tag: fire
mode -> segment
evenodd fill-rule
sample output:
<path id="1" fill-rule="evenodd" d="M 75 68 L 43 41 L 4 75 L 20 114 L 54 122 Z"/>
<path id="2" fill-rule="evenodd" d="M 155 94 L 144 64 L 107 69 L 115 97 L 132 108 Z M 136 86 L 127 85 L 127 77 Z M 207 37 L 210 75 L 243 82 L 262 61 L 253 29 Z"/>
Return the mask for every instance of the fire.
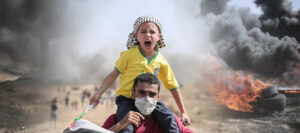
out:
<path id="1" fill-rule="evenodd" d="M 225 105 L 230 109 L 245 112 L 254 112 L 253 107 L 254 106 L 250 104 L 256 102 L 257 97 L 260 97 L 261 93 L 262 90 L 271 85 L 261 82 L 263 81 L 257 80 L 253 80 L 252 76 L 250 75 L 246 77 L 243 77 L 241 73 L 234 73 L 236 74 L 226 76 L 218 77 L 216 78 L 215 82 L 212 82 L 211 86 L 209 89 L 209 91 L 214 98 L 215 98 L 218 103 Z"/>
<path id="2" fill-rule="evenodd" d="M 288 93 L 300 94 L 300 90 L 286 90 L 283 92 Z"/>
<path id="3" fill-rule="evenodd" d="M 209 69 L 210 70 L 206 70 L 204 74 L 206 79 L 208 80 L 209 91 L 211 95 L 215 98 L 217 102 L 223 105 L 225 105 L 229 108 L 233 110 L 245 112 L 254 112 L 254 107 L 250 104 L 257 102 L 257 98 L 261 96 L 261 93 L 263 89 L 271 85 L 258 80 L 254 80 L 251 75 L 247 76 L 244 76 L 240 73 L 229 74 L 225 74 L 222 70 L 222 66 L 219 64 L 215 65 L 216 62 L 214 62 Z"/>

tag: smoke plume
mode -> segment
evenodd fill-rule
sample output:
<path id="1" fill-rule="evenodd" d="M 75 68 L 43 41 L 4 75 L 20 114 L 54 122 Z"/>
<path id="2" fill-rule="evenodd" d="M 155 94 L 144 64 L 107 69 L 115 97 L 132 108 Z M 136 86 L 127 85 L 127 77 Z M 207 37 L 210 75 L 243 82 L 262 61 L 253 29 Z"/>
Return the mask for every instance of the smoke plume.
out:
<path id="1" fill-rule="evenodd" d="M 296 11 L 292 11 L 292 4 L 290 1 L 286 0 L 277 0 L 273 1 L 267 0 L 256 0 L 255 2 L 262 10 L 264 14 L 260 16 L 260 20 L 262 24 L 261 28 L 263 32 L 267 32 L 274 36 L 276 36 L 280 38 L 282 38 L 285 36 L 294 37 L 299 43 L 300 41 L 300 10 Z"/>
<path id="2" fill-rule="evenodd" d="M 299 49 L 299 30 L 300 32 L 299 23 L 299 11 L 298 13 L 291 11 L 291 3 L 285 0 L 276 0 L 272 1 L 264 0 L 256 0 L 255 3 L 262 8 L 264 14 L 260 16 L 250 13 L 250 9 L 246 8 L 239 8 L 239 9 L 227 5 L 228 0 L 223 0 L 213 1 L 205 0 L 201 3 L 204 19 L 212 26 L 210 31 L 211 37 L 211 41 L 216 47 L 219 56 L 231 67 L 238 70 L 244 69 L 251 70 L 258 73 L 270 76 L 281 76 L 285 73 L 293 70 L 300 60 L 300 55 L 297 49 Z M 211 3 L 225 3 L 221 6 L 220 4 L 208 4 Z M 221 8 L 224 12 L 219 12 Z M 214 11 L 218 9 L 218 12 Z"/>
<path id="3" fill-rule="evenodd" d="M 113 68 L 114 63 L 122 50 L 126 50 L 126 43 L 128 35 L 132 30 L 132 25 L 137 17 L 147 15 L 158 17 L 163 25 L 163 34 L 167 43 L 167 48 L 162 49 L 163 55 L 167 58 L 180 52 L 198 53 L 199 44 L 205 37 L 206 33 L 200 33 L 195 27 L 201 27 L 195 17 L 198 13 L 199 8 L 193 1 L 187 2 L 168 0 L 162 2 L 158 0 L 150 1 L 135 1 L 125 0 L 121 2 L 111 1 L 101 1 L 95 0 L 85 1 L 63 0 L 65 1 L 55 0 L 50 1 L 42 0 L 1 0 L 0 7 L 0 69 L 12 72 L 12 70 L 20 70 L 29 75 L 40 75 L 44 78 L 56 81 L 74 82 L 95 81 L 101 81 Z M 196 61 L 192 57 L 183 56 L 170 62 L 171 66 L 177 70 L 174 72 L 179 79 L 188 79 L 192 73 L 184 73 L 188 70 L 196 70 L 191 68 Z M 179 62 L 182 60 L 192 64 L 183 65 Z M 194 8 L 189 8 L 188 5 L 194 5 Z M 197 38 L 200 34 L 204 38 Z"/>
<path id="4" fill-rule="evenodd" d="M 136 2 L 126 1 L 119 2 L 113 1 L 93 1 L 53 0 L 49 1 L 43 0 L 0 0 L 0 68 L 4 70 L 18 69 L 31 74 L 41 74 L 46 78 L 62 81 L 99 81 L 113 69 L 113 65 L 122 50 L 126 50 L 126 42 L 128 34 L 132 29 L 132 25 L 137 16 L 150 15 L 160 18 L 163 26 L 163 34 L 167 42 L 167 47 L 162 50 L 163 55 L 167 58 L 174 71 L 176 78 L 182 81 L 200 77 L 194 73 L 201 64 L 201 60 L 207 52 L 217 53 L 229 66 L 235 69 L 246 69 L 269 76 L 282 76 L 294 71 L 300 59 L 299 51 L 299 11 L 292 11 L 290 2 L 285 0 L 264 1 L 260 0 L 254 1 L 263 11 L 263 15 L 252 14 L 248 8 L 239 8 L 228 5 L 229 0 L 202 0 L 200 6 L 197 0 L 184 2 L 168 0 L 160 2 L 140 1 Z"/>
<path id="5" fill-rule="evenodd" d="M 76 37 L 82 36 L 82 32 L 85 27 L 79 27 L 78 22 L 74 22 L 76 16 L 71 13 L 77 13 L 72 8 L 72 6 L 77 6 L 69 1 L 65 1 L 55 0 L 51 1 L 43 0 L 0 0 L 0 68 L 9 72 L 12 72 L 16 70 L 27 74 L 27 76 L 34 75 L 40 75 L 46 79 L 51 79 L 61 81 L 93 81 L 101 79 L 103 76 L 103 71 L 96 70 L 96 68 L 102 68 L 105 60 L 100 53 L 89 56 L 81 56 L 76 47 L 80 39 Z"/>

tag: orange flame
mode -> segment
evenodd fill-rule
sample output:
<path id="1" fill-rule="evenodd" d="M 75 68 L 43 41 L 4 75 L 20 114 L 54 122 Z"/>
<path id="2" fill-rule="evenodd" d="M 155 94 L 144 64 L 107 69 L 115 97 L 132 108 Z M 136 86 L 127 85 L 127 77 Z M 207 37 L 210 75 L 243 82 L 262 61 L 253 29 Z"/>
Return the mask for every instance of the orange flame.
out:
<path id="1" fill-rule="evenodd" d="M 283 92 L 287 93 L 300 94 L 300 90 L 286 90 Z"/>
<path id="2" fill-rule="evenodd" d="M 261 92 L 262 90 L 271 85 L 261 82 L 263 81 L 257 80 L 253 80 L 251 75 L 247 76 L 248 77 L 243 77 L 241 73 L 238 73 L 224 77 L 221 77 L 217 78 L 213 84 L 211 84 L 211 89 L 210 87 L 209 91 L 216 100 L 217 102 L 227 106 L 229 109 L 245 112 L 254 112 L 252 103 L 255 103 L 257 98 L 261 96 Z"/>
<path id="3" fill-rule="evenodd" d="M 271 85 L 258 80 L 254 80 L 251 75 L 245 77 L 240 73 L 229 74 L 225 74 L 222 70 L 222 66 L 220 66 L 220 64 L 215 65 L 216 61 L 213 65 L 209 65 L 211 66 L 208 71 L 207 69 L 204 74 L 205 74 L 206 79 L 208 79 L 209 87 L 209 91 L 211 95 L 215 98 L 217 102 L 223 105 L 225 105 L 229 108 L 233 110 L 245 112 L 254 112 L 254 107 L 250 104 L 257 102 L 256 98 L 260 97 L 261 95 L 261 91 L 265 88 L 266 88 Z M 257 111 L 261 112 L 260 110 Z"/>

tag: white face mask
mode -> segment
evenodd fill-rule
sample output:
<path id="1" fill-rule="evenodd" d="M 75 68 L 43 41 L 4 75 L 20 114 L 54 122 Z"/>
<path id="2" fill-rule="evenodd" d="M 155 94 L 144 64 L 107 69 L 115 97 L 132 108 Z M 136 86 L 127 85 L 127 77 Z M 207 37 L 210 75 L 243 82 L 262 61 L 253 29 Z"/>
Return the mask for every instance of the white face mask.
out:
<path id="1" fill-rule="evenodd" d="M 135 98 L 135 105 L 140 112 L 145 115 L 147 115 L 151 114 L 156 107 L 157 101 L 153 98 L 151 98 L 147 96 L 148 97 L 137 98 L 139 97 Z"/>

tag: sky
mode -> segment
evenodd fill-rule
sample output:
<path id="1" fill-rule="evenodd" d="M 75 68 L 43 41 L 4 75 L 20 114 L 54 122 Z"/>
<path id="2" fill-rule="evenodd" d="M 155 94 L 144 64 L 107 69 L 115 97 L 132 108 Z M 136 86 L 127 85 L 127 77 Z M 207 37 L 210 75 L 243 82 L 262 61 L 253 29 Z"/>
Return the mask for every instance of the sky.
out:
<path id="1" fill-rule="evenodd" d="M 89 42 L 89 45 L 80 45 L 78 46 L 83 55 L 85 54 L 97 52 L 97 50 L 105 48 L 110 52 L 114 52 L 126 49 L 126 43 L 128 35 L 132 30 L 133 24 L 136 18 L 143 15 L 150 15 L 158 17 L 161 21 L 163 28 L 163 34 L 167 42 L 167 47 L 165 51 L 178 52 L 178 48 L 183 52 L 187 52 L 191 50 L 184 45 L 188 43 L 189 45 L 198 44 L 202 44 L 206 43 L 205 36 L 206 33 L 198 32 L 201 31 L 205 31 L 205 27 L 201 26 L 204 22 L 196 17 L 200 14 L 199 5 L 194 3 L 200 3 L 199 0 L 182 1 L 166 0 L 161 1 L 159 0 L 145 0 L 141 1 L 125 0 L 119 1 L 113 0 L 111 1 L 91 1 L 90 3 L 82 2 L 70 2 L 74 4 L 70 6 L 70 13 L 79 15 L 81 19 L 71 18 L 75 21 L 73 24 L 81 29 L 80 34 L 83 43 Z M 231 0 L 228 5 L 245 8 L 250 8 L 250 11 L 255 14 L 262 14 L 261 10 L 254 4 L 253 0 L 243 0 L 243 3 L 239 0 Z M 294 10 L 299 9 L 300 4 L 300 0 L 292 0 Z M 83 6 L 85 7 L 81 10 L 74 10 L 71 8 L 78 8 Z M 80 26 L 85 23 L 85 28 Z M 194 49 L 194 46 L 190 47 Z M 199 36 L 204 36 L 200 38 Z M 95 41 L 88 41 L 93 40 Z"/>
<path id="2" fill-rule="evenodd" d="M 177 2 L 172 0 L 166 0 L 162 1 L 158 0 L 151 0 L 139 1 L 131 2 L 131 0 L 125 0 L 121 1 L 114 1 L 106 2 L 104 7 L 100 1 L 98 1 L 94 4 L 89 4 L 85 5 L 89 8 L 84 9 L 89 16 L 88 20 L 87 22 L 85 18 L 85 23 L 89 23 L 82 29 L 86 31 L 80 33 L 87 33 L 80 37 L 84 38 L 83 42 L 87 42 L 86 39 L 94 39 L 97 41 L 92 42 L 88 45 L 81 45 L 79 46 L 81 50 L 84 49 L 83 53 L 96 52 L 100 48 L 107 48 L 108 50 L 115 49 L 122 50 L 126 49 L 126 43 L 128 35 L 133 29 L 133 24 L 136 18 L 140 16 L 147 15 L 155 16 L 159 18 L 162 24 L 163 28 L 163 35 L 166 39 L 168 48 L 172 51 L 172 49 L 180 49 L 187 52 L 186 46 L 183 45 L 186 43 L 193 44 L 199 43 L 200 40 L 195 39 L 198 35 L 195 30 L 197 29 L 198 22 L 189 20 L 196 19 L 197 11 L 198 6 L 196 4 L 193 8 L 195 9 L 189 8 L 191 10 L 186 12 L 183 6 L 192 6 L 188 3 Z M 80 14 L 83 12 L 79 11 L 80 16 L 85 16 L 85 14 Z M 76 23 L 74 24 L 80 26 L 82 23 Z M 170 45 L 175 43 L 177 45 Z"/>
<path id="3" fill-rule="evenodd" d="M 74 26 L 80 29 L 78 35 L 79 40 L 77 46 L 78 54 L 87 55 L 92 55 L 96 53 L 100 53 L 105 56 L 107 68 L 110 68 L 118 58 L 121 51 L 126 50 L 126 43 L 128 38 L 128 34 L 132 31 L 134 22 L 137 17 L 145 15 L 151 15 L 159 18 L 162 24 L 163 35 L 167 43 L 167 47 L 160 50 L 175 68 L 176 74 L 182 72 L 180 75 L 188 73 L 185 69 L 184 65 L 182 65 L 182 61 L 187 61 L 186 64 L 195 64 L 196 60 L 191 59 L 198 55 L 200 59 L 203 54 L 214 52 L 213 45 L 210 45 L 209 36 L 210 29 L 208 29 L 207 22 L 200 17 L 200 0 L 181 1 L 179 0 L 145 0 L 141 1 L 125 0 L 119 1 L 113 0 L 111 1 L 91 1 L 91 3 L 81 2 L 70 2 L 74 4 L 69 6 L 70 14 L 77 14 L 79 17 L 74 18 Z M 262 14 L 261 10 L 254 4 L 253 0 L 243 0 L 243 2 L 237 0 L 233 0 L 228 3 L 237 8 L 249 8 L 251 13 L 259 15 Z M 298 6 L 300 1 L 293 0 L 293 4 Z M 294 6 L 294 11 L 298 8 Z M 66 16 L 70 16 L 67 13 Z M 192 69 L 190 75 L 192 75 Z"/>

